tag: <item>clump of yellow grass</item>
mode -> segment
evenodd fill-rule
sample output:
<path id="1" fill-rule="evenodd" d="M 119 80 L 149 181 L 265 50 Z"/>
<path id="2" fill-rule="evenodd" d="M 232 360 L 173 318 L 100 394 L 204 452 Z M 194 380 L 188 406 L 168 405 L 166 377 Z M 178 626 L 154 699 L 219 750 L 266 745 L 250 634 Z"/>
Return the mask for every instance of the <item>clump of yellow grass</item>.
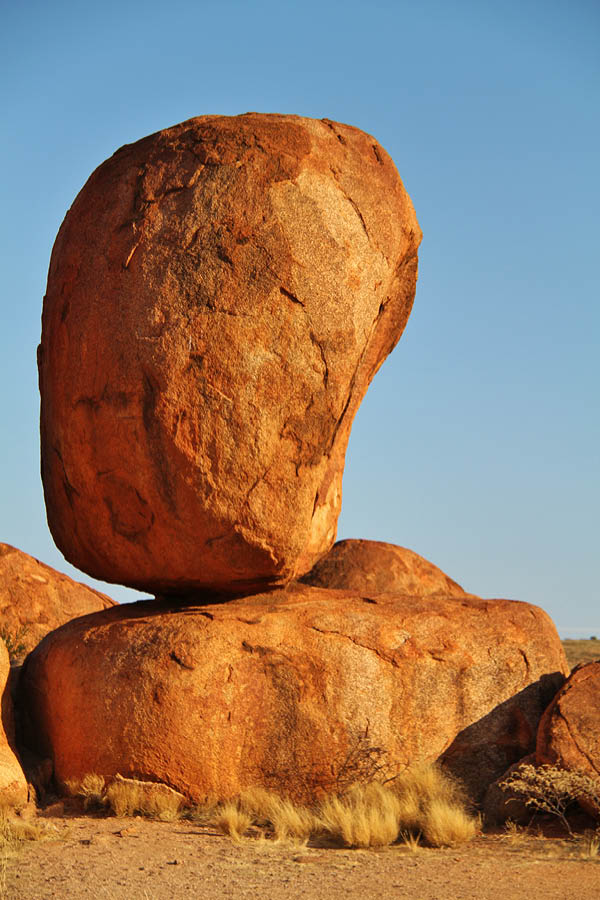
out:
<path id="1" fill-rule="evenodd" d="M 329 796 L 320 805 L 319 816 L 325 831 L 331 835 L 340 838 L 348 847 L 364 847 L 381 846 L 393 843 L 398 839 L 401 826 L 400 814 L 401 806 L 399 799 L 394 792 L 384 785 L 374 782 L 365 785 L 355 784 L 341 796 Z"/>
<path id="2" fill-rule="evenodd" d="M 66 781 L 65 784 L 70 795 L 74 797 L 78 797 L 83 800 L 85 809 L 101 808 L 106 804 L 105 791 L 105 781 L 104 777 L 92 773 L 88 773 L 80 780 L 71 779 Z"/>
<path id="3" fill-rule="evenodd" d="M 239 842 L 252 824 L 252 817 L 240 808 L 239 801 L 231 801 L 225 803 L 218 807 L 215 813 L 214 824 L 225 834 L 229 835 L 234 841 Z"/>
<path id="4" fill-rule="evenodd" d="M 233 798 L 219 803 L 214 800 L 185 813 L 194 820 L 216 827 L 235 841 L 241 841 L 253 825 L 266 831 L 274 842 L 304 844 L 312 838 L 325 837 L 349 847 L 363 848 L 385 846 L 401 840 L 409 849 L 417 850 L 421 838 L 432 847 L 453 846 L 470 840 L 477 834 L 479 823 L 468 812 L 466 797 L 460 785 L 435 765 L 423 764 L 408 769 L 400 775 L 384 782 L 355 783 L 342 792 L 328 795 L 312 808 L 300 805 L 263 787 L 254 787 Z M 118 816 L 142 814 L 168 821 L 180 817 L 184 797 L 165 785 L 128 779 L 118 776 L 106 787 L 101 776 L 88 774 L 79 782 L 67 782 L 70 793 L 83 797 L 86 806 L 105 804 Z"/>
<path id="5" fill-rule="evenodd" d="M 137 814 L 153 817 L 163 821 L 173 821 L 179 817 L 184 797 L 164 784 L 124 778 L 118 774 L 114 780 L 107 788 L 105 794 L 106 801 L 112 811 L 118 816 L 129 816 Z"/>
<path id="6" fill-rule="evenodd" d="M 48 825 L 16 817 L 13 809 L 5 805 L 0 805 L 0 850 L 14 849 L 17 845 L 23 842 L 41 840 L 52 832 Z"/>
<path id="7" fill-rule="evenodd" d="M 460 786 L 435 765 L 420 765 L 387 782 L 356 783 L 341 793 L 328 795 L 312 809 L 295 803 L 261 787 L 252 788 L 236 798 L 218 806 L 211 817 L 214 824 L 238 842 L 253 825 L 268 829 L 275 841 L 305 843 L 311 838 L 326 836 L 349 847 L 365 848 L 389 845 L 400 840 L 411 850 L 417 850 L 421 837 L 431 846 L 453 846 L 471 840 L 478 831 L 478 821 L 468 813 L 466 797 Z"/>
<path id="8" fill-rule="evenodd" d="M 467 798 L 463 788 L 457 781 L 445 773 L 437 766 L 429 764 L 420 764 L 411 768 L 391 782 L 392 789 L 398 796 L 402 805 L 402 826 L 403 830 L 419 831 L 430 846 L 453 846 L 467 842 L 474 838 L 479 829 L 479 822 L 469 814 Z"/>

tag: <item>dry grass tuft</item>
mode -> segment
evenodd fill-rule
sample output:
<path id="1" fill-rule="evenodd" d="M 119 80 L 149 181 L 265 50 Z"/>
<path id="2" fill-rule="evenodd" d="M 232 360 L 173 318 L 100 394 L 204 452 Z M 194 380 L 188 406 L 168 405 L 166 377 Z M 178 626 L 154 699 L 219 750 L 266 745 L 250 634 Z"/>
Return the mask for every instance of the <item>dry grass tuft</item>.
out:
<path id="1" fill-rule="evenodd" d="M 511 845 L 521 843 L 528 834 L 529 833 L 527 828 L 518 824 L 518 823 L 510 819 L 505 822 L 505 835 Z"/>
<path id="2" fill-rule="evenodd" d="M 468 799 L 462 785 L 435 765 L 429 764 L 419 764 L 408 769 L 391 783 L 392 790 L 397 794 L 401 805 L 402 830 L 422 834 L 426 841 L 433 846 L 452 846 L 472 840 L 480 829 L 480 823 L 470 815 Z"/>
<path id="3" fill-rule="evenodd" d="M 280 842 L 306 843 L 312 834 L 319 829 L 320 824 L 318 819 L 312 811 L 303 806 L 296 805 L 288 799 L 275 796 L 271 802 L 268 817 L 276 840 Z"/>
<path id="4" fill-rule="evenodd" d="M 597 832 L 586 832 L 581 843 L 580 856 L 585 859 L 600 859 L 600 834 Z"/>
<path id="5" fill-rule="evenodd" d="M 326 832 L 333 836 L 342 840 L 348 847 L 360 847 L 383 846 L 397 841 L 401 825 L 399 817 L 400 805 L 397 796 L 391 790 L 376 782 L 367 785 L 356 784 L 340 797 L 334 795 L 325 799 L 320 806 L 319 817 Z"/>
<path id="6" fill-rule="evenodd" d="M 409 849 L 416 850 L 422 837 L 432 846 L 449 846 L 469 840 L 477 833 L 478 823 L 467 813 L 465 797 L 460 787 L 435 766 L 419 765 L 388 781 L 356 782 L 340 792 L 328 795 L 314 808 L 305 807 L 260 786 L 247 790 L 237 797 L 223 802 L 207 802 L 183 813 L 189 818 L 205 825 L 211 825 L 240 842 L 252 826 L 262 829 L 260 837 L 272 846 L 278 843 L 306 844 L 310 838 L 327 836 L 349 847 L 363 848 L 384 846 L 402 840 Z M 101 776 L 88 774 L 79 782 L 67 782 L 70 793 L 83 798 L 87 807 L 103 804 L 118 816 L 147 815 L 167 821 L 180 817 L 184 798 L 166 785 L 117 776 L 107 788 Z"/>
<path id="7" fill-rule="evenodd" d="M 419 765 L 384 784 L 376 782 L 366 785 L 355 785 L 342 795 L 327 798 L 321 805 L 320 816 L 325 830 L 348 845 L 357 847 L 380 846 L 396 842 L 400 837 L 412 848 L 417 846 L 421 835 L 433 846 L 450 846 L 471 840 L 477 833 L 479 825 L 467 812 L 464 792 L 458 783 L 443 773 L 437 766 Z"/>
<path id="8" fill-rule="evenodd" d="M 319 830 L 320 822 L 312 811 L 261 787 L 254 787 L 242 793 L 238 799 L 218 807 L 213 813 L 212 821 L 219 828 L 237 839 L 246 832 L 251 825 L 268 828 L 276 842 L 295 843 L 305 843 L 314 832 Z"/>
<path id="9" fill-rule="evenodd" d="M 114 782 L 106 789 L 105 797 L 110 809 L 118 816 L 130 816 L 136 814 L 146 815 L 164 821 L 173 821 L 179 817 L 183 800 L 182 796 L 164 784 L 127 779 L 117 775 Z"/>
<path id="10" fill-rule="evenodd" d="M 0 849 L 14 849 L 19 844 L 23 842 L 40 840 L 48 836 L 51 830 L 47 824 L 24 820 L 16 817 L 11 809 L 0 804 Z"/>
<path id="11" fill-rule="evenodd" d="M 203 803 L 199 803 L 187 809 L 183 813 L 183 817 L 203 826 L 209 826 L 214 825 L 219 804 L 216 800 L 208 800 Z"/>
<path id="12" fill-rule="evenodd" d="M 217 809 L 214 824 L 225 834 L 229 835 L 234 841 L 239 842 L 252 824 L 252 816 L 240 809 L 238 801 L 231 801 L 224 804 Z"/>
<path id="13" fill-rule="evenodd" d="M 423 835 L 429 844 L 436 847 L 451 846 L 468 842 L 476 836 L 478 829 L 478 822 L 470 817 L 461 806 L 444 798 L 430 800 L 425 809 L 422 824 Z"/>
<path id="14" fill-rule="evenodd" d="M 421 832 L 415 833 L 411 831 L 400 831 L 401 844 L 415 854 L 420 848 Z"/>
<path id="15" fill-rule="evenodd" d="M 70 796 L 79 797 L 83 799 L 85 809 L 97 809 L 102 808 L 106 805 L 105 788 L 105 779 L 99 775 L 90 773 L 85 775 L 81 781 L 75 780 L 67 780 L 65 783 Z"/>
<path id="16" fill-rule="evenodd" d="M 422 836 L 433 846 L 450 846 L 470 840 L 481 825 L 467 813 L 463 790 L 437 767 L 422 765 L 406 772 L 402 776 L 387 782 L 356 783 L 342 792 L 326 796 L 315 809 L 300 806 L 260 786 L 244 792 L 236 799 L 212 809 L 203 815 L 204 823 L 211 822 L 236 840 L 240 840 L 252 824 L 266 829 L 274 840 L 280 842 L 306 843 L 310 838 L 326 835 L 349 847 L 365 848 L 389 845 L 401 839 L 411 849 L 416 849 Z"/>

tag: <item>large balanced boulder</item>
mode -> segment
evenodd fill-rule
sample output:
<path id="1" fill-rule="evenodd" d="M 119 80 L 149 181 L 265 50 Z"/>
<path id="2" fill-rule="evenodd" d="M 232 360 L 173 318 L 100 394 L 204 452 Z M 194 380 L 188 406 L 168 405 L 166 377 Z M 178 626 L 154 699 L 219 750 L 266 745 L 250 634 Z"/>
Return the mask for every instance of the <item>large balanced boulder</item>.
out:
<path id="1" fill-rule="evenodd" d="M 600 780 L 600 660 L 576 667 L 544 713 L 539 726 L 536 748 L 536 762 L 582 772 Z"/>
<path id="2" fill-rule="evenodd" d="M 10 664 L 8 650 L 0 638 L 0 806 L 8 805 L 17 807 L 26 805 L 28 798 L 28 787 L 24 773 L 15 752 L 15 731 L 13 703 L 9 686 Z"/>
<path id="3" fill-rule="evenodd" d="M 347 539 L 337 542 L 331 549 L 300 581 L 305 584 L 333 589 L 343 589 L 355 591 L 380 592 L 391 591 L 421 597 L 434 595 L 449 596 L 465 596 L 465 591 L 438 568 L 411 550 L 395 545 L 383 542 L 358 539 Z"/>
<path id="4" fill-rule="evenodd" d="M 116 605 L 111 598 L 74 580 L 10 545 L 0 542 L 0 631 L 15 658 L 23 657 L 36 646 L 47 633 L 73 618 Z"/>
<path id="5" fill-rule="evenodd" d="M 477 796 L 513 762 L 531 750 L 539 717 L 564 677 L 567 662 L 552 622 L 540 608 L 512 601 L 448 597 L 412 598 L 391 593 L 366 595 L 293 584 L 289 588 L 215 604 L 179 606 L 158 601 L 143 601 L 75 620 L 47 636 L 26 661 L 21 679 L 21 703 L 28 717 L 31 750 L 53 759 L 58 782 L 94 772 L 109 778 L 116 774 L 163 782 L 195 800 L 233 795 L 248 786 L 262 784 L 302 800 L 351 780 L 375 762 L 394 774 L 413 762 L 437 760 L 454 746 L 454 764 L 473 771 L 470 787 Z"/>
<path id="6" fill-rule="evenodd" d="M 94 172 L 69 211 L 57 237 L 50 266 L 39 355 L 43 481 L 50 529 L 65 557 L 92 576 L 156 593 L 188 594 L 205 587 L 241 592 L 286 582 L 307 571 L 333 544 L 340 507 L 343 465 L 352 420 L 371 379 L 399 339 L 413 305 L 421 234 L 411 202 L 389 156 L 370 135 L 345 125 L 296 117 L 253 113 L 237 117 L 205 116 L 190 120 L 120 149 Z"/>

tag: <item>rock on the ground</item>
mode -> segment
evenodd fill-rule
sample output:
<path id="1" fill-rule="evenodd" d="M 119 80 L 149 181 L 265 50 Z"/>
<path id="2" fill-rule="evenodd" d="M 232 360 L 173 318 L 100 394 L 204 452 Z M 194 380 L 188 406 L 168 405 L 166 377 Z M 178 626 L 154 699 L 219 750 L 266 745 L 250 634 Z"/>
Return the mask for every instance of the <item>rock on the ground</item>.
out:
<path id="1" fill-rule="evenodd" d="M 553 624 L 540 608 L 514 601 L 451 597 L 414 598 L 391 593 L 366 595 L 293 584 L 286 589 L 202 606 L 149 601 L 130 604 L 70 622 L 47 637 L 26 660 L 21 680 L 21 702 L 29 717 L 31 749 L 52 759 L 60 782 L 94 772 L 108 779 L 116 774 L 163 782 L 195 800 L 229 796 L 258 783 L 302 799 L 354 779 L 361 768 L 383 761 L 395 773 L 409 764 L 452 756 L 449 768 L 471 772 L 469 787 L 476 797 L 513 762 L 532 750 L 539 716 L 564 679 L 566 660 Z"/>
<path id="2" fill-rule="evenodd" d="M 13 703 L 8 684 L 10 669 L 10 664 L 8 651 L 2 639 L 0 639 L 0 695 L 1 699 L 0 708 L 1 715 L 0 728 L 0 805 L 5 805 L 17 807 L 26 805 L 28 798 L 28 785 L 22 768 L 15 751 L 15 736 Z"/>
<path id="3" fill-rule="evenodd" d="M 373 376 L 401 336 L 414 299 L 420 231 L 412 205 L 390 157 L 371 136 L 346 125 L 297 117 L 249 113 L 238 117 L 206 116 L 193 119 L 122 148 L 92 174 L 65 218 L 53 250 L 44 307 L 39 362 L 41 397 L 42 471 L 49 524 L 57 545 L 71 562 L 94 577 L 161 594 L 185 594 L 206 587 L 242 592 L 285 582 L 308 571 L 335 539 L 345 453 L 353 417 Z"/>
<path id="4" fill-rule="evenodd" d="M 538 765 L 548 764 L 569 770 L 581 772 L 600 781 L 600 660 L 575 667 L 544 713 L 539 725 L 536 747 L 536 760 Z M 599 816 L 600 809 L 584 801 L 580 803 L 589 812 Z"/>
<path id="5" fill-rule="evenodd" d="M 116 605 L 115 601 L 103 594 L 74 580 L 10 545 L 0 542 L 0 633 L 8 643 L 12 655 L 16 658 L 22 657 L 36 646 L 47 633 L 73 618 Z"/>
<path id="6" fill-rule="evenodd" d="M 522 795 L 508 788 L 503 788 L 502 783 L 522 765 L 535 765 L 535 753 L 531 753 L 511 766 L 495 781 L 487 788 L 482 805 L 482 809 L 486 825 L 495 825 L 502 824 L 509 820 L 521 824 L 530 822 L 535 810 L 528 807 Z"/>
<path id="7" fill-rule="evenodd" d="M 362 591 L 381 592 L 390 591 L 423 597 L 437 594 L 443 596 L 465 596 L 465 591 L 437 567 L 411 550 L 389 543 L 358 539 L 348 539 L 337 542 L 332 548 L 300 581 L 305 584 L 332 589 L 345 589 L 358 592 Z"/>

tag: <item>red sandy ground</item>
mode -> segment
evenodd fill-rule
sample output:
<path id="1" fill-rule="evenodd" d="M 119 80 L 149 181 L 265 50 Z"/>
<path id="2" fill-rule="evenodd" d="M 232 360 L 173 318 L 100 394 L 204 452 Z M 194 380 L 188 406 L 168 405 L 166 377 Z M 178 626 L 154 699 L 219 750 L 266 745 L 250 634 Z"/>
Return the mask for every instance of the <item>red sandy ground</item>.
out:
<path id="1" fill-rule="evenodd" d="M 44 819 L 53 830 L 52 838 L 27 844 L 8 860 L 3 893 L 7 900 L 32 900 L 93 898 L 97 900 L 169 900 L 181 898 L 267 898 L 273 900 L 302 897 L 335 900 L 389 898 L 417 900 L 521 900 L 597 900 L 600 895 L 600 858 L 582 858 L 583 843 L 531 834 L 512 838 L 505 834 L 487 835 L 457 849 L 419 849 L 416 853 L 400 845 L 374 850 L 355 850 L 318 847 L 298 848 L 250 838 L 238 844 L 211 829 L 185 821 L 165 823 L 141 819 L 78 817 Z"/>

